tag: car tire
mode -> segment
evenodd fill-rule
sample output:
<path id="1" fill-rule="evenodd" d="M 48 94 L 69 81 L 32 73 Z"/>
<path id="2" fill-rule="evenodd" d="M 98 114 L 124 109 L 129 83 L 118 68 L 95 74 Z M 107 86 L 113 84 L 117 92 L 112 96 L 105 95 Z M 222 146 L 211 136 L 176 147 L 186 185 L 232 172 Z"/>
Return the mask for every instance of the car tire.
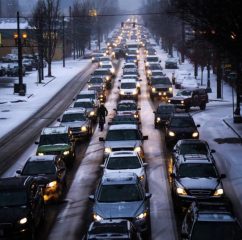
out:
<path id="1" fill-rule="evenodd" d="M 201 103 L 200 108 L 200 110 L 205 110 L 206 108 L 206 103 L 202 102 L 204 103 Z"/>

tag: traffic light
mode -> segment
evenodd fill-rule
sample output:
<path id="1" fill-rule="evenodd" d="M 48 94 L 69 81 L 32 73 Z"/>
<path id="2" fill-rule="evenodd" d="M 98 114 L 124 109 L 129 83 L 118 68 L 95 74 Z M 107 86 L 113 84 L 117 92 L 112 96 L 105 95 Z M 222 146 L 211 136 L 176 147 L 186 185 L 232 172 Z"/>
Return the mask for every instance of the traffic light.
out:
<path id="1" fill-rule="evenodd" d="M 133 23 L 133 27 L 134 29 L 136 25 L 134 21 Z"/>
<path id="2" fill-rule="evenodd" d="M 18 44 L 18 34 L 16 33 L 14 33 L 13 38 L 14 36 L 15 46 L 19 45 Z"/>
<path id="3" fill-rule="evenodd" d="M 123 29 L 124 25 L 124 22 L 121 22 L 121 26 Z"/>
<path id="4" fill-rule="evenodd" d="M 23 41 L 23 45 L 26 46 L 27 44 L 27 33 L 23 33 L 22 35 Z"/>

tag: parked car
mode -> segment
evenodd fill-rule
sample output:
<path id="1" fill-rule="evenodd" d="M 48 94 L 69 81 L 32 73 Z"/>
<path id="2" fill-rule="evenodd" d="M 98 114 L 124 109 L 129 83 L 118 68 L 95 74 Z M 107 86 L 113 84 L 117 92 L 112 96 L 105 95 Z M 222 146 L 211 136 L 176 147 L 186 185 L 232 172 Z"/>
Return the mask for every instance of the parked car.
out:
<path id="1" fill-rule="evenodd" d="M 201 126 L 198 124 L 196 125 L 191 115 L 190 115 L 186 113 L 174 113 L 170 118 L 166 125 L 165 126 L 165 140 L 166 144 L 168 147 L 173 146 L 177 143 L 178 140 L 183 139 L 199 139 L 199 133 L 197 129 L 197 128 Z"/>
<path id="2" fill-rule="evenodd" d="M 17 239 L 22 238 L 27 239 L 35 239 L 36 231 L 40 225 L 41 221 L 44 221 L 45 215 L 45 208 L 42 189 L 39 185 L 37 179 L 27 176 L 29 177 L 23 176 L 25 177 L 16 177 L 0 178 L 0 228 L 1 238 L 6 239 Z"/>
<path id="3" fill-rule="evenodd" d="M 93 221 L 90 225 L 88 229 L 87 236 L 83 238 L 86 240 L 95 240 L 99 239 L 114 240 L 118 239 L 133 240 L 140 240 L 142 239 L 140 234 L 135 227 L 129 220 L 123 219 L 106 219 L 96 222 L 98 221 Z"/>
<path id="4" fill-rule="evenodd" d="M 9 63 L 6 71 L 7 76 L 13 77 L 17 77 L 19 74 L 19 70 L 18 63 L 12 62 L 13 63 Z M 23 64 L 22 69 L 22 73 L 24 77 L 25 75 L 25 68 Z"/>
<path id="5" fill-rule="evenodd" d="M 136 227 L 140 232 L 150 232 L 150 219 L 149 199 L 151 198 L 151 194 L 146 192 L 139 179 L 134 173 L 119 173 L 111 174 L 111 173 L 103 176 L 96 190 L 94 195 L 90 195 L 88 198 L 94 202 L 93 211 L 93 219 L 96 221 L 100 221 L 104 219 L 121 218 L 130 220 Z"/>
<path id="6" fill-rule="evenodd" d="M 165 68 L 168 69 L 178 69 L 178 63 L 177 59 L 173 58 L 168 58 L 165 62 Z"/>
<path id="7" fill-rule="evenodd" d="M 93 133 L 93 126 L 92 121 L 88 116 L 88 114 L 85 108 L 84 108 L 78 107 L 80 108 L 72 108 L 65 111 L 62 116 L 61 119 L 57 119 L 60 121 L 60 126 L 64 126 L 69 128 L 72 133 L 73 138 L 76 140 L 82 140 L 86 138 L 91 138 L 91 137 Z"/>
<path id="8" fill-rule="evenodd" d="M 112 152 L 124 150 L 129 150 L 138 152 L 142 159 L 144 159 L 144 156 L 143 141 L 148 139 L 148 136 L 144 136 L 138 126 L 134 124 L 120 124 L 118 125 L 111 125 L 108 130 L 107 133 L 106 138 L 100 137 L 99 140 L 105 142 L 104 147 L 104 158 L 108 157 L 108 155 Z"/>
<path id="9" fill-rule="evenodd" d="M 168 101 L 168 103 L 174 104 L 176 107 L 177 108 L 186 109 L 184 110 L 189 111 L 191 107 L 198 107 L 202 110 L 204 110 L 206 109 L 206 105 L 208 102 L 208 95 L 206 89 L 201 88 L 199 89 L 187 89 L 181 90 L 175 95 L 177 96 L 171 97 Z"/>
<path id="10" fill-rule="evenodd" d="M 109 154 L 105 161 L 101 166 L 103 169 L 103 174 L 113 173 L 126 172 L 130 172 L 135 173 L 143 184 L 144 188 L 146 185 L 146 181 L 147 181 L 145 168 L 148 164 L 143 162 L 138 153 L 134 151 L 117 151 Z"/>
<path id="11" fill-rule="evenodd" d="M 170 104 L 162 103 L 160 103 L 157 108 L 155 112 L 154 110 L 154 124 L 155 128 L 159 128 L 164 127 L 167 122 L 170 118 L 173 113 L 175 113 L 175 109 L 174 105 Z"/>
<path id="12" fill-rule="evenodd" d="M 75 159 L 75 143 L 71 132 L 69 128 L 65 126 L 59 126 L 57 127 L 47 127 L 43 129 L 40 136 L 39 141 L 36 141 L 35 144 L 38 144 L 36 155 L 40 156 L 47 155 L 61 155 L 64 160 L 67 167 L 72 166 L 73 163 Z"/>
<path id="13" fill-rule="evenodd" d="M 173 164 L 171 176 L 172 186 L 172 194 L 174 203 L 177 208 L 183 207 L 187 207 L 191 202 L 195 200 L 200 201 L 216 201 L 224 197 L 224 192 L 223 185 L 221 179 L 226 177 L 225 173 L 220 175 L 214 161 L 209 156 L 203 155 L 188 155 L 180 155 Z"/>
<path id="14" fill-rule="evenodd" d="M 42 156 L 33 156 L 29 157 L 24 166 L 21 170 L 16 170 L 17 176 L 29 176 L 38 177 L 39 181 L 38 181 L 43 187 L 43 194 L 45 202 L 52 201 L 56 201 L 60 199 L 64 192 L 66 184 L 66 169 L 65 164 L 63 160 L 60 156 L 54 155 L 46 155 Z"/>
<path id="15" fill-rule="evenodd" d="M 217 202 L 213 203 L 209 202 L 193 202 L 188 209 L 182 224 L 181 235 L 181 240 L 231 240 L 242 240 L 242 233 L 241 226 L 233 212 L 230 205 L 226 202 Z"/>
<path id="16" fill-rule="evenodd" d="M 92 56 L 91 60 L 93 64 L 94 63 L 99 62 L 100 57 L 103 57 L 105 55 L 102 53 L 93 53 Z"/>

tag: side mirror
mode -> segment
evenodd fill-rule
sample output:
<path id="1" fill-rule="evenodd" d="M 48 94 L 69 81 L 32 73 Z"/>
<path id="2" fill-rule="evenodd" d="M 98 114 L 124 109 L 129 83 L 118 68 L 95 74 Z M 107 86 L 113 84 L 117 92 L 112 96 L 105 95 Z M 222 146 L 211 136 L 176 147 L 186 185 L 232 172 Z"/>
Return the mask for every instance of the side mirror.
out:
<path id="1" fill-rule="evenodd" d="M 57 122 L 61 122 L 61 121 L 58 117 Z"/>
<path id="2" fill-rule="evenodd" d="M 141 110 L 140 106 L 138 109 L 137 107 L 137 110 Z"/>
<path id="3" fill-rule="evenodd" d="M 211 149 L 210 153 L 215 153 L 216 151 L 217 150 Z"/>
<path id="4" fill-rule="evenodd" d="M 99 141 L 105 141 L 103 137 L 99 137 Z"/>
<path id="5" fill-rule="evenodd" d="M 94 195 L 89 195 L 89 200 L 94 202 Z"/>
<path id="6" fill-rule="evenodd" d="M 170 173 L 170 177 L 173 178 L 177 177 L 176 176 L 175 173 Z"/>
<path id="7" fill-rule="evenodd" d="M 221 174 L 220 177 L 221 179 L 226 178 L 226 174 Z"/>
<path id="8" fill-rule="evenodd" d="M 142 81 L 142 79 L 139 79 L 139 81 Z"/>
<path id="9" fill-rule="evenodd" d="M 16 171 L 17 174 L 21 174 L 22 171 L 20 169 Z"/>
<path id="10" fill-rule="evenodd" d="M 143 136 L 142 140 L 148 140 L 148 136 Z"/>
<path id="11" fill-rule="evenodd" d="M 35 141 L 35 144 L 39 144 L 39 141 Z"/>
<path id="12" fill-rule="evenodd" d="M 105 167 L 104 164 L 101 164 L 100 167 L 103 168 Z"/>
<path id="13" fill-rule="evenodd" d="M 112 109 L 115 111 L 117 111 L 117 109 Z"/>
<path id="14" fill-rule="evenodd" d="M 195 125 L 198 127 L 200 127 L 200 124 Z"/>
<path id="15" fill-rule="evenodd" d="M 121 82 L 121 79 L 117 80 L 120 82 Z"/>
<path id="16" fill-rule="evenodd" d="M 161 60 L 159 60 L 159 63 L 161 63 Z"/>
<path id="17" fill-rule="evenodd" d="M 152 195 L 151 193 L 146 193 L 145 195 L 145 199 L 150 199 Z"/>
<path id="18" fill-rule="evenodd" d="M 143 167 L 147 167 L 148 165 L 148 163 L 143 163 Z"/>
<path id="19" fill-rule="evenodd" d="M 120 86 L 118 86 L 118 89 L 120 89 Z"/>
<path id="20" fill-rule="evenodd" d="M 153 111 L 154 115 L 156 112 L 157 111 Z"/>

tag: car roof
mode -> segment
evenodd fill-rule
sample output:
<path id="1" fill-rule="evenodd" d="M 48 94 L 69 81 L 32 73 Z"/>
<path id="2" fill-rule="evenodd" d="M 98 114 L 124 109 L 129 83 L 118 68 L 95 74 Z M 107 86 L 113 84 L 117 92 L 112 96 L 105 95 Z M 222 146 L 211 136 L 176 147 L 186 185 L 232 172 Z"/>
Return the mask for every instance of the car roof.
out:
<path id="1" fill-rule="evenodd" d="M 114 157 L 121 157 L 134 156 L 138 156 L 137 152 L 133 151 L 114 151 L 116 152 L 112 152 L 109 154 L 109 158 Z"/>
<path id="2" fill-rule="evenodd" d="M 135 83 L 136 85 L 136 80 L 134 79 L 121 79 L 121 83 Z"/>
<path id="3" fill-rule="evenodd" d="M 28 162 L 38 162 L 42 161 L 40 162 L 49 161 L 54 161 L 56 159 L 56 155 L 44 155 L 42 156 L 34 155 L 30 157 L 27 161 Z"/>
<path id="4" fill-rule="evenodd" d="M 84 94 L 82 95 L 87 94 L 96 94 L 96 91 L 94 90 L 81 90 L 78 94 L 79 95 L 81 95 Z"/>
<path id="5" fill-rule="evenodd" d="M 206 155 L 202 154 L 186 154 L 184 155 L 180 155 L 178 161 L 180 161 L 178 162 L 182 164 L 189 163 L 200 163 L 213 164 L 214 166 L 214 161 Z"/>
<path id="6" fill-rule="evenodd" d="M 67 110 L 63 113 L 63 115 L 68 114 L 82 113 L 86 113 L 86 109 L 81 107 L 77 107 L 79 108 L 71 108 Z"/>
<path id="7" fill-rule="evenodd" d="M 68 127 L 66 126 L 56 126 L 52 127 L 49 127 L 43 128 L 42 133 L 41 131 L 41 135 L 46 135 L 57 134 L 61 134 L 68 133 Z"/>
<path id="8" fill-rule="evenodd" d="M 203 144 L 208 145 L 208 144 L 205 140 L 197 139 L 182 139 L 178 141 L 179 143 L 179 145 L 186 144 Z"/>
<path id="9" fill-rule="evenodd" d="M 192 118 L 192 116 L 188 113 L 175 113 L 171 116 L 174 117 L 178 118 L 177 117 L 179 118 L 180 117 L 185 117 Z"/>
<path id="10" fill-rule="evenodd" d="M 120 100 L 117 104 L 131 103 L 135 103 L 137 105 L 136 101 L 134 100 Z"/>
<path id="11" fill-rule="evenodd" d="M 3 190 L 19 190 L 26 189 L 26 188 L 28 184 L 29 183 L 33 181 L 33 177 L 27 176 L 21 176 L 17 177 L 12 177 L 4 178 L 0 178 L 0 191 Z"/>
<path id="12" fill-rule="evenodd" d="M 117 172 L 113 173 L 108 173 L 104 174 L 101 181 L 103 182 L 101 183 L 107 185 L 120 184 L 133 184 L 137 183 L 138 179 L 137 175 L 135 173 L 129 172 Z"/>
<path id="13" fill-rule="evenodd" d="M 138 129 L 138 126 L 135 124 L 120 124 L 116 125 L 111 125 L 109 128 L 109 130 L 125 130 L 134 129 L 134 130 Z"/>
<path id="14" fill-rule="evenodd" d="M 93 103 L 94 102 L 92 98 L 81 98 L 83 99 L 78 99 L 74 101 L 76 102 L 92 102 Z"/>

